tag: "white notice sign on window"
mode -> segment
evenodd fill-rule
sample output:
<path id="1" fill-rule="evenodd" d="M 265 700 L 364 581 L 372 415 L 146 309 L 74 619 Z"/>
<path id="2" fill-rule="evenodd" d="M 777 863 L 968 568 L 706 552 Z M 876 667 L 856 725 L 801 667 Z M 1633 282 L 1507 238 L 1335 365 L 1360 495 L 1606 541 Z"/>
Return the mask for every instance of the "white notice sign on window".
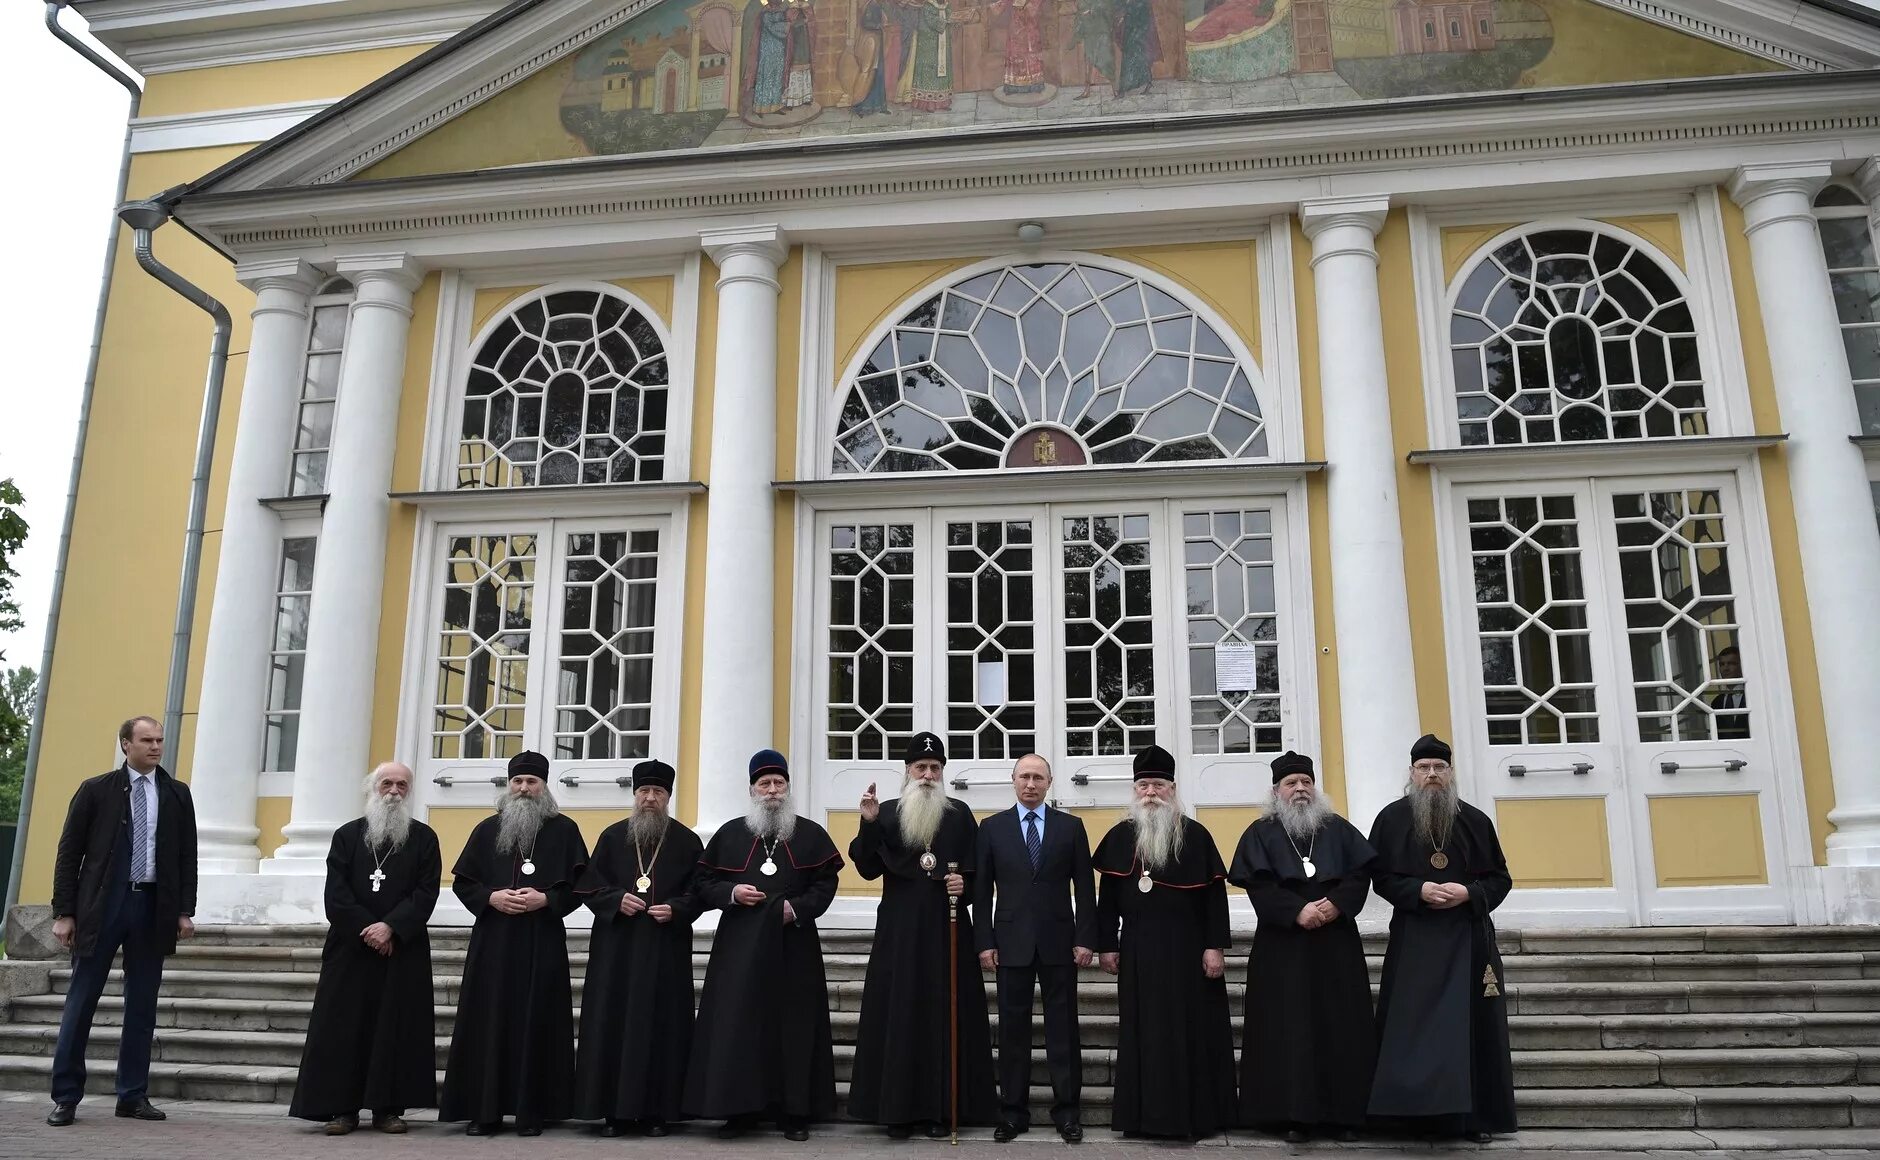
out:
<path id="1" fill-rule="evenodd" d="M 1007 682 L 1006 663 L 1002 661 L 977 662 L 976 681 L 977 702 L 981 707 L 996 708 L 1005 705 L 1007 697 Z"/>
<path id="2" fill-rule="evenodd" d="M 1256 658 L 1255 645 L 1232 642 L 1218 644 L 1215 649 L 1215 665 L 1216 689 L 1220 692 L 1237 692 L 1252 691 L 1257 687 Z"/>

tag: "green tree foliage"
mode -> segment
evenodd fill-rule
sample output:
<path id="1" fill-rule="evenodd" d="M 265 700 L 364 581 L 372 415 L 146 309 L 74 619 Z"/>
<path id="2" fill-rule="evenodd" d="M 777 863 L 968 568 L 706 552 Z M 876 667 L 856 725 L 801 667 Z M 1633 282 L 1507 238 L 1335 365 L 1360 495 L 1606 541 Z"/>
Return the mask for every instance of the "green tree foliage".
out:
<path id="1" fill-rule="evenodd" d="M 23 627 L 20 610 L 14 595 L 14 585 L 18 575 L 12 561 L 26 540 L 28 525 L 20 511 L 24 498 L 12 479 L 0 479 L 0 632 L 9 632 Z M 6 658 L 0 653 L 0 662 Z"/>
<path id="2" fill-rule="evenodd" d="M 30 667 L 21 666 L 10 670 L 0 670 L 0 824 L 14 822 L 18 817 L 25 767 L 26 754 L 36 692 L 36 674 Z"/>

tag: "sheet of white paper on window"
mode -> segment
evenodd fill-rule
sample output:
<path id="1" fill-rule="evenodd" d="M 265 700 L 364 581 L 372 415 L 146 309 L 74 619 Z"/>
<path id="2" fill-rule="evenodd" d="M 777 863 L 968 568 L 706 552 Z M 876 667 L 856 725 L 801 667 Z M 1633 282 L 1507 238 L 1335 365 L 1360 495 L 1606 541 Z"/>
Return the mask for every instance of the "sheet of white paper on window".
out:
<path id="1" fill-rule="evenodd" d="M 981 707 L 994 708 L 1005 705 L 1007 697 L 1007 667 L 1004 661 L 982 661 L 977 663 L 976 679 L 977 691 L 977 702 Z"/>
<path id="2" fill-rule="evenodd" d="M 1231 642 L 1218 644 L 1215 649 L 1216 689 L 1221 692 L 1241 692 L 1254 690 L 1257 686 L 1257 666 L 1255 645 Z"/>

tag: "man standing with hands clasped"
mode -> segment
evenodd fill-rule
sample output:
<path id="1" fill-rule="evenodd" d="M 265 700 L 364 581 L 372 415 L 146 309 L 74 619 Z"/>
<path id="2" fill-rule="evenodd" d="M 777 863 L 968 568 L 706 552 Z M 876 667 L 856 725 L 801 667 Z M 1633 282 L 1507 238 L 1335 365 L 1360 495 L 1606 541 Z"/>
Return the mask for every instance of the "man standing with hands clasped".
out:
<path id="1" fill-rule="evenodd" d="M 1034 979 L 1042 993 L 1048 1063 L 1054 1098 L 1052 1120 L 1064 1141 L 1080 1143 L 1081 1048 L 1077 1020 L 1077 970 L 1094 962 L 1096 901 L 1089 843 L 1082 819 L 1044 804 L 1053 779 L 1047 760 L 1031 753 L 1016 762 L 1012 775 L 1017 807 L 991 816 L 979 828 L 975 884 L 975 930 L 981 968 L 997 972 L 1001 1119 L 993 1137 L 1003 1143 L 1029 1130 L 1031 1007 Z"/>

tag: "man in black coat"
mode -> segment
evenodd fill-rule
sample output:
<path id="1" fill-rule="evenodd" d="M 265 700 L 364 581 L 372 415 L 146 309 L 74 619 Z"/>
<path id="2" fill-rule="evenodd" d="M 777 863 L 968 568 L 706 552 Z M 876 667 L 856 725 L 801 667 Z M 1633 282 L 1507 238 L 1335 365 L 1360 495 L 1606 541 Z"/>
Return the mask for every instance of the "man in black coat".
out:
<path id="1" fill-rule="evenodd" d="M 999 1019 L 999 1076 L 1003 1116 L 994 1137 L 1003 1143 L 1028 1130 L 1031 1008 L 1034 981 L 1043 994 L 1047 1060 L 1054 1094 L 1053 1122 L 1066 1142 L 1080 1142 L 1081 1049 L 1077 1023 L 1077 970 L 1094 962 L 1096 901 L 1089 843 L 1082 819 L 1044 804 L 1053 778 L 1047 761 L 1035 753 L 1020 758 L 1012 771 L 1017 807 L 988 817 L 978 829 L 975 886 L 975 937 L 982 969 L 996 970 Z"/>
<path id="2" fill-rule="evenodd" d="M 167 1118 L 146 1099 L 151 1045 L 164 957 L 174 952 L 178 939 L 192 936 L 197 889 L 197 835 L 189 788 L 160 767 L 164 739 L 162 723 L 141 715 L 124 722 L 118 735 L 125 763 L 117 769 L 84 781 L 74 795 L 58 846 L 52 903 L 55 938 L 73 954 L 72 970 L 55 1053 L 51 1092 L 55 1107 L 46 1121 L 53 1126 L 71 1125 L 85 1089 L 85 1054 L 94 1013 L 118 950 L 123 950 L 124 1012 L 116 1078 L 117 1116 L 141 1121 Z"/>

